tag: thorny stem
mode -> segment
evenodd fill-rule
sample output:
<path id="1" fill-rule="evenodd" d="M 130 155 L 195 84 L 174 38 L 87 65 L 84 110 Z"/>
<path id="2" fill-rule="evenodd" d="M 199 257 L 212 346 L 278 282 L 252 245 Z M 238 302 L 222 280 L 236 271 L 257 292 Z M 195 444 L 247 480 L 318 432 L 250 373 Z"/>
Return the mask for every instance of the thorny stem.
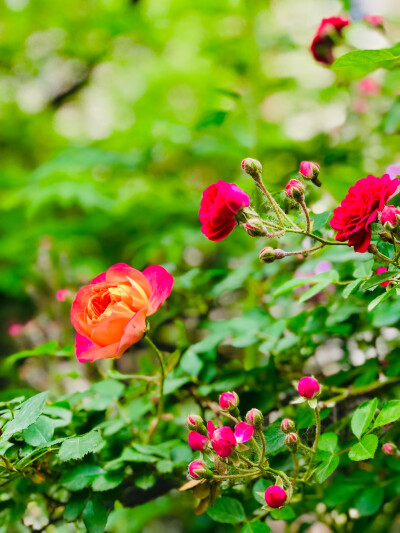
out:
<path id="1" fill-rule="evenodd" d="M 259 461 L 258 462 L 258 467 L 259 465 L 260 467 L 264 460 L 266 451 L 266 443 L 264 435 L 261 429 L 259 429 L 258 432 L 260 436 L 261 440 L 262 448 Z"/>
<path id="2" fill-rule="evenodd" d="M 164 362 L 163 357 L 160 351 L 147 334 L 144 338 L 148 344 L 152 347 L 156 354 L 160 364 L 160 394 L 157 409 L 157 420 L 155 424 L 150 426 L 150 428 L 148 436 L 148 440 L 150 440 L 162 416 L 164 407 L 164 392 L 165 370 L 165 366 Z"/>

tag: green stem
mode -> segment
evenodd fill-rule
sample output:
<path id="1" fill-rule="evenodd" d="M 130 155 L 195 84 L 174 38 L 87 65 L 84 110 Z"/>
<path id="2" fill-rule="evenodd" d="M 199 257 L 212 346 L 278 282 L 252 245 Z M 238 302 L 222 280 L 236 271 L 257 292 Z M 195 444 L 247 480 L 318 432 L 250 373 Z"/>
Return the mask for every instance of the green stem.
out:
<path id="1" fill-rule="evenodd" d="M 306 474 L 305 473 L 304 479 L 306 480 L 308 479 L 311 472 L 315 455 L 317 451 L 318 443 L 321 431 L 321 422 L 319 410 L 318 405 L 314 410 L 316 422 L 316 432 L 315 439 L 312 451 L 312 453 Z"/>
<path id="2" fill-rule="evenodd" d="M 256 475 L 261 478 L 261 472 L 259 471 L 253 470 L 255 471 L 241 474 L 233 474 L 224 476 L 220 475 L 215 475 L 214 474 L 213 479 L 220 480 L 224 480 L 240 478 L 247 477 L 252 477 Z"/>
<path id="3" fill-rule="evenodd" d="M 258 432 L 260 436 L 262 447 L 262 448 L 259 461 L 258 460 L 258 464 L 260 467 L 265 458 L 266 450 L 266 443 L 264 435 L 261 429 L 258 429 Z"/>
<path id="4" fill-rule="evenodd" d="M 296 453 L 294 452 L 292 452 L 292 456 L 294 468 L 294 473 L 292 483 L 292 488 L 294 488 L 297 478 L 299 467 L 298 459 Z"/>
<path id="5" fill-rule="evenodd" d="M 166 374 L 165 368 L 165 364 L 162 355 L 160 351 L 147 334 L 144 338 L 148 344 L 152 347 L 158 358 L 160 366 L 160 395 L 157 408 L 157 423 L 152 427 L 148 437 L 150 439 L 156 428 L 158 423 L 162 417 L 164 406 L 164 390 L 165 372 Z"/>
<path id="6" fill-rule="evenodd" d="M 367 385 L 358 387 L 351 387 L 351 386 L 342 393 L 328 400 L 326 400 L 322 403 L 322 407 L 332 407 L 345 400 L 350 397 L 362 395 L 372 392 L 389 385 L 400 383 L 400 377 L 390 377 L 383 381 L 376 381 Z"/>
<path id="7" fill-rule="evenodd" d="M 302 199 L 299 203 L 300 206 L 305 216 L 306 220 L 306 232 L 310 234 L 311 224 L 309 213 L 304 200 L 304 195 L 303 195 Z"/>

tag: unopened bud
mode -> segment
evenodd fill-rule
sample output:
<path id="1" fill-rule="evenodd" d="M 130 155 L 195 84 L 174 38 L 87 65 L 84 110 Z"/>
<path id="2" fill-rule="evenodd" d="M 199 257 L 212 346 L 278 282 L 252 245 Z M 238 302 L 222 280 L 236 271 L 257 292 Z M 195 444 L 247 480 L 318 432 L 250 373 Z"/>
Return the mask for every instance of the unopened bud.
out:
<path id="1" fill-rule="evenodd" d="M 393 243 L 393 239 L 392 235 L 388 232 L 387 233 L 386 231 L 379 234 L 380 239 L 385 242 L 389 242 Z"/>
<path id="2" fill-rule="evenodd" d="M 271 247 L 266 247 L 260 252 L 259 257 L 260 261 L 264 263 L 271 263 L 277 260 L 284 258 L 286 255 L 284 251 L 280 249 L 274 249 Z"/>
<path id="3" fill-rule="evenodd" d="M 209 470 L 204 462 L 200 460 L 193 460 L 188 466 L 188 471 L 190 476 L 194 479 L 211 478 L 213 473 Z"/>
<path id="4" fill-rule="evenodd" d="M 298 438 L 297 434 L 293 433 L 288 433 L 285 438 L 285 443 L 288 447 L 289 449 L 293 450 L 297 449 L 298 442 Z"/>
<path id="5" fill-rule="evenodd" d="M 186 422 L 186 424 L 189 430 L 192 431 L 197 431 L 203 435 L 207 435 L 207 431 L 203 420 L 201 416 L 195 414 L 191 414 L 187 417 Z"/>
<path id="6" fill-rule="evenodd" d="M 260 218 L 251 218 L 247 220 L 247 221 L 243 226 L 248 234 L 252 237 L 259 237 L 265 235 L 265 232 L 263 224 Z"/>
<path id="7" fill-rule="evenodd" d="M 316 185 L 320 187 L 322 185 L 318 178 L 320 170 L 319 164 L 313 162 L 307 161 L 302 161 L 300 165 L 299 174 L 305 179 L 310 181 Z"/>
<path id="8" fill-rule="evenodd" d="M 378 252 L 378 248 L 374 244 L 370 244 L 368 247 L 367 251 L 372 254 L 376 254 Z"/>
<path id="9" fill-rule="evenodd" d="M 252 177 L 254 181 L 259 182 L 257 183 L 261 182 L 262 176 L 262 167 L 261 163 L 257 160 L 251 158 L 247 158 L 242 161 L 241 167 L 242 166 L 243 171 L 245 172 Z"/>
<path id="10" fill-rule="evenodd" d="M 382 447 L 382 451 L 385 455 L 392 456 L 396 454 L 397 448 L 395 444 L 391 443 L 384 443 Z"/>
<path id="11" fill-rule="evenodd" d="M 220 395 L 219 400 L 219 404 L 222 409 L 229 411 L 236 409 L 239 403 L 239 398 L 236 392 L 225 392 Z"/>
<path id="12" fill-rule="evenodd" d="M 302 201 L 304 198 L 304 194 L 305 190 L 303 184 L 298 180 L 293 179 L 289 181 L 286 185 L 285 190 L 287 195 L 297 201 Z"/>
<path id="13" fill-rule="evenodd" d="M 281 427 L 282 432 L 287 433 L 289 433 L 295 430 L 295 424 L 293 420 L 286 418 L 284 419 L 283 419 L 280 427 Z"/>
<path id="14" fill-rule="evenodd" d="M 392 205 L 388 205 L 390 206 L 385 206 L 379 216 L 379 221 L 384 227 L 388 231 L 393 231 L 399 225 L 400 219 L 400 209 L 399 209 Z"/>
<path id="15" fill-rule="evenodd" d="M 300 379 L 298 383 L 298 391 L 300 395 L 304 398 L 308 399 L 312 399 L 319 395 L 321 388 L 317 380 L 313 377 L 304 376 Z"/>
<path id="16" fill-rule="evenodd" d="M 246 422 L 251 425 L 261 428 L 262 426 L 264 417 L 261 411 L 255 408 L 252 408 L 251 410 L 247 412 L 246 417 Z"/>

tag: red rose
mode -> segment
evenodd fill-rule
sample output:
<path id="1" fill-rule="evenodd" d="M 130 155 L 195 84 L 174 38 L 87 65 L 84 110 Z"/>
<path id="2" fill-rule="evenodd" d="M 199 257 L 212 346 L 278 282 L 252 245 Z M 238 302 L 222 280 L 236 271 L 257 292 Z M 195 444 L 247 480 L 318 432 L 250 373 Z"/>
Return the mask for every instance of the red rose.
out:
<path id="1" fill-rule="evenodd" d="M 381 178 L 370 175 L 356 182 L 349 190 L 341 205 L 334 210 L 334 215 L 330 223 L 332 228 L 338 230 L 336 240 L 343 242 L 348 240 L 348 246 L 354 246 L 354 251 L 362 253 L 367 250 L 371 240 L 371 225 L 377 217 L 379 212 L 382 211 L 386 203 L 400 185 L 400 180 L 396 179 L 391 180 L 388 174 L 384 174 Z"/>
<path id="2" fill-rule="evenodd" d="M 203 193 L 199 214 L 199 218 L 202 225 L 201 230 L 204 235 L 209 239 L 213 241 L 221 241 L 230 234 L 236 225 L 236 219 L 235 215 L 242 209 L 249 206 L 250 202 L 250 198 L 247 194 L 234 184 L 230 184 L 219 179 L 218 182 L 209 186 Z"/>
<path id="3" fill-rule="evenodd" d="M 350 24 L 350 20 L 346 17 L 339 16 L 327 18 L 322 20 L 317 30 L 311 45 L 311 51 L 315 59 L 319 62 L 326 64 L 332 64 L 334 60 L 333 53 L 333 47 L 338 37 L 341 37 L 343 28 Z"/>

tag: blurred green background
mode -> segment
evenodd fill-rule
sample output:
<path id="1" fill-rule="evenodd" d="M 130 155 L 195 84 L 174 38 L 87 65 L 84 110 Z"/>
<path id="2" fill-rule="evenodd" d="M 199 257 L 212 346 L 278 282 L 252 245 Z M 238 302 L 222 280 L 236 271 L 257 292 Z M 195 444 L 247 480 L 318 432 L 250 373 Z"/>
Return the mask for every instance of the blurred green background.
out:
<path id="1" fill-rule="evenodd" d="M 191 342 L 202 338 L 195 329 L 203 318 L 227 319 L 257 307 L 264 297 L 257 280 L 278 273 L 278 266 L 260 266 L 256 256 L 264 243 L 237 230 L 222 243 L 209 243 L 199 230 L 198 211 L 202 190 L 218 179 L 234 182 L 252 195 L 252 181 L 240 171 L 242 158 L 255 157 L 263 163 L 265 180 L 273 193 L 280 193 L 288 178 L 295 176 L 301 159 L 319 162 L 324 191 L 312 191 L 310 201 L 316 213 L 333 207 L 353 182 L 369 173 L 381 176 L 388 165 L 399 162 L 400 119 L 399 70 L 373 72 L 378 87 L 375 94 L 364 95 L 356 79 L 347 79 L 315 63 L 308 49 L 320 18 L 348 11 L 356 22 L 347 32 L 347 42 L 357 48 L 383 48 L 400 40 L 400 6 L 397 0 L 377 2 L 322 0 L 204 0 L 198 4 L 181 0 L 68 0 L 67 4 L 46 0 L 7 0 L 2 4 L 0 22 L 0 210 L 0 250 L 1 336 L 4 355 L 56 339 L 68 347 L 74 340 L 68 317 L 70 300 L 57 302 L 56 291 L 67 288 L 72 296 L 80 285 L 118 261 L 141 269 L 150 264 L 162 264 L 178 278 L 168 317 L 183 317 Z M 73 363 L 49 371 L 36 360 L 19 368 L 19 375 L 2 381 L 3 385 L 62 391 L 80 390 L 89 384 L 80 374 L 96 372 Z M 189 526 L 181 512 L 182 495 L 157 500 L 159 514 L 175 516 L 162 524 L 163 531 L 231 531 L 203 516 Z M 160 531 L 160 521 L 142 528 L 155 509 L 151 501 L 146 508 L 115 510 L 110 531 Z M 156 331 L 163 347 L 175 346 L 180 333 L 176 326 Z M 367 27 L 361 20 L 366 13 L 385 15 L 385 33 Z M 15 336 L 9 326 L 20 323 L 23 327 Z M 255 355 L 250 352 L 245 367 L 251 368 Z M 187 517 L 191 517 L 191 501 L 187 496 Z M 217 297 L 218 307 L 209 313 Z"/>

